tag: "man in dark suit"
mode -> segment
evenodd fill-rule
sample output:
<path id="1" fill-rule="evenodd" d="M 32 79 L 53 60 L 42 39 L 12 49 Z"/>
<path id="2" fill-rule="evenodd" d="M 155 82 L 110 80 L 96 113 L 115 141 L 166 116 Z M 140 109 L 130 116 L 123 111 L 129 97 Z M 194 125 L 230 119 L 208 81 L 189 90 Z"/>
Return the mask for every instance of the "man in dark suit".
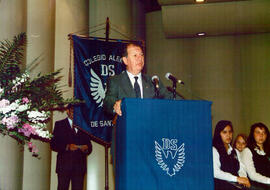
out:
<path id="1" fill-rule="evenodd" d="M 154 98 L 156 94 L 155 91 L 155 87 L 150 77 L 142 73 L 144 65 L 144 55 L 142 47 L 138 44 L 130 43 L 125 46 L 123 53 L 122 59 L 126 67 L 126 71 L 123 71 L 121 74 L 114 76 L 107 81 L 107 89 L 105 98 L 103 106 L 105 111 L 111 115 L 116 114 L 120 116 L 122 115 L 121 107 L 121 103 L 122 99 L 127 97 L 134 98 Z M 160 81 L 159 84 L 159 94 L 158 98 L 172 99 L 173 95 L 167 91 L 167 90 Z M 113 163 L 115 161 L 114 156 L 115 146 L 114 148 L 115 135 L 114 137 L 115 129 L 113 127 L 112 143 L 111 147 L 112 161 Z"/>
<path id="2" fill-rule="evenodd" d="M 52 150 L 57 152 L 56 172 L 58 176 L 58 190 L 68 190 L 70 181 L 71 181 L 72 185 L 72 190 L 83 190 L 84 177 L 86 172 L 87 166 L 87 162 L 86 158 L 92 151 L 92 145 L 89 136 L 80 130 L 73 127 L 73 108 L 70 104 L 67 109 L 67 113 L 68 117 L 60 121 L 56 121 L 50 145 Z"/>
<path id="3" fill-rule="evenodd" d="M 144 65 L 144 56 L 142 47 L 139 44 L 131 43 L 126 45 L 124 49 L 122 60 L 126 66 L 126 71 L 124 71 L 119 75 L 113 77 L 108 80 L 107 85 L 107 90 L 106 95 L 104 101 L 104 107 L 105 111 L 111 114 L 115 114 L 122 116 L 121 107 L 121 103 L 122 99 L 126 97 L 137 98 L 155 98 L 155 88 L 152 82 L 150 77 L 142 73 Z M 159 98 L 163 98 L 170 99 L 172 98 L 172 94 L 170 94 L 160 81 L 159 86 Z"/>

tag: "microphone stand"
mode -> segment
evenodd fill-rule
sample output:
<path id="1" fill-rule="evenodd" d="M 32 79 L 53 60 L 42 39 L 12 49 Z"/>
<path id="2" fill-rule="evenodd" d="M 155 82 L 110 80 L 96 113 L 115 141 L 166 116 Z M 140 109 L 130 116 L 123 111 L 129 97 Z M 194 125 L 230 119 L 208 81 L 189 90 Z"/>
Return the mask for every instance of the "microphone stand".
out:
<path id="1" fill-rule="evenodd" d="M 173 81 L 173 100 L 176 100 L 176 81 Z"/>
<path id="2" fill-rule="evenodd" d="M 185 100 L 186 98 L 182 95 L 176 91 L 176 95 L 180 97 Z M 173 93 L 173 88 L 168 86 L 166 87 L 169 92 Z"/>
<path id="3" fill-rule="evenodd" d="M 159 98 L 159 88 L 157 88 L 154 84 L 155 88 L 155 98 L 159 99 L 157 98 Z"/>

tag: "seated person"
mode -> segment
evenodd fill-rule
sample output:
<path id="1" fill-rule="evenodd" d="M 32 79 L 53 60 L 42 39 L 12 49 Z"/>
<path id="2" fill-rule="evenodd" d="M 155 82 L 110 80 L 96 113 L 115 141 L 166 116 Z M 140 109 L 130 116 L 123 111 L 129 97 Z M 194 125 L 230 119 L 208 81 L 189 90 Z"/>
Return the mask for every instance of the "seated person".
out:
<path id="1" fill-rule="evenodd" d="M 240 154 L 240 158 L 241 157 L 242 151 L 246 148 L 247 144 L 247 136 L 244 134 L 238 134 L 235 139 L 233 148 Z"/>
<path id="2" fill-rule="evenodd" d="M 247 189 L 250 187 L 250 183 L 248 179 L 245 171 L 242 164 L 239 160 L 239 156 L 235 150 L 231 146 L 233 131 L 232 123 L 230 121 L 222 120 L 217 123 L 214 134 L 213 141 L 213 158 L 214 178 L 214 182 L 215 190 L 232 190 Z"/>
<path id="3" fill-rule="evenodd" d="M 246 168 L 247 174 L 251 181 L 251 184 L 256 187 L 261 187 L 261 189 L 268 190 L 270 189 L 270 144 L 269 142 L 270 140 L 268 127 L 262 123 L 256 123 L 251 126 L 250 133 L 248 139 L 248 143 L 247 148 L 244 149 L 241 158 Z"/>

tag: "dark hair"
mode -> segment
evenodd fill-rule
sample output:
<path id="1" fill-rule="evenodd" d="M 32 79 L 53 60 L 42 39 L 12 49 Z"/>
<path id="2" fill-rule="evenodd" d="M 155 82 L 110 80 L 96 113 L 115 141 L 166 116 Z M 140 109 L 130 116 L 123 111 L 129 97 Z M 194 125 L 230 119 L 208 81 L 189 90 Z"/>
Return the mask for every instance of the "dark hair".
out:
<path id="1" fill-rule="evenodd" d="M 124 44 L 122 52 L 122 57 L 127 57 L 128 53 L 127 50 L 129 46 L 133 46 L 138 47 L 144 52 L 144 50 L 142 44 L 139 42 L 131 42 Z"/>
<path id="2" fill-rule="evenodd" d="M 236 148 L 236 142 L 238 138 L 238 137 L 242 137 L 246 143 L 247 145 L 247 136 L 245 134 L 241 133 L 242 134 L 238 134 L 235 139 L 233 146 L 233 148 Z"/>
<path id="3" fill-rule="evenodd" d="M 254 136 L 254 132 L 257 127 L 261 129 L 265 129 L 265 130 L 267 137 L 264 143 L 263 142 L 263 147 L 265 152 L 269 157 L 270 155 L 270 145 L 269 141 L 270 139 L 269 135 L 269 131 L 266 125 L 260 122 L 259 122 L 257 123 L 256 123 L 251 126 L 249 135 L 248 140 L 248 146 L 250 149 L 259 148 L 255 140 Z"/>
<path id="4" fill-rule="evenodd" d="M 73 109 L 78 107 L 82 104 L 80 103 L 76 103 L 74 104 L 70 103 L 64 108 L 67 110 Z"/>
<path id="5" fill-rule="evenodd" d="M 233 132 L 233 129 L 232 122 L 227 120 L 220 120 L 216 125 L 214 133 L 213 141 L 213 145 L 217 150 L 219 153 L 220 154 L 227 154 L 226 151 L 225 147 L 220 135 L 220 132 L 224 130 L 225 127 L 229 125 L 231 128 Z"/>

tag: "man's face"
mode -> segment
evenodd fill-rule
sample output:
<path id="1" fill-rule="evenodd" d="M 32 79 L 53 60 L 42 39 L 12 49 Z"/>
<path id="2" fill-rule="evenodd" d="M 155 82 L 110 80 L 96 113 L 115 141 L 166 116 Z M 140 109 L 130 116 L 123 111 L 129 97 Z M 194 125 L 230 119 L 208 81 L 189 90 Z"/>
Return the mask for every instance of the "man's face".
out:
<path id="1" fill-rule="evenodd" d="M 137 46 L 131 45 L 130 44 L 127 48 L 127 57 L 123 57 L 124 64 L 126 65 L 128 71 L 134 75 L 135 75 L 139 74 L 142 70 L 144 66 L 144 55 L 141 48 Z"/>
<path id="2" fill-rule="evenodd" d="M 69 118 L 73 120 L 73 108 L 71 108 L 66 111 L 66 112 Z"/>

